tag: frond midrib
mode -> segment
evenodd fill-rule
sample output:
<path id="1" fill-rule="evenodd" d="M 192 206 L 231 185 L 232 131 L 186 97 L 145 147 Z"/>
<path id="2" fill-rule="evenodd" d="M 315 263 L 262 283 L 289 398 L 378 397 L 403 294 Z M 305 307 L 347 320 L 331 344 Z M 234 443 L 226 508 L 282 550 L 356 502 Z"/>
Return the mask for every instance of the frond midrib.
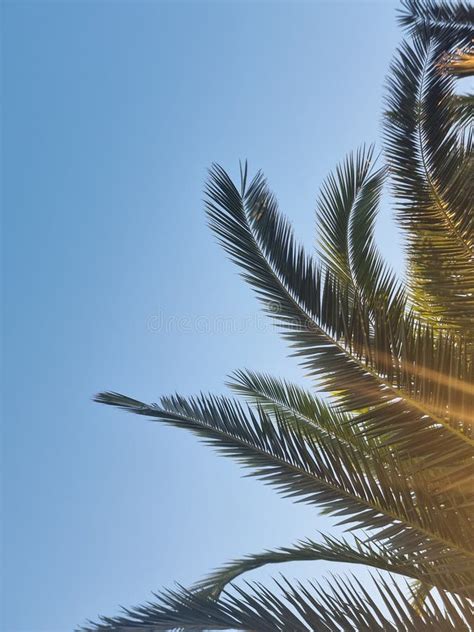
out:
<path id="1" fill-rule="evenodd" d="M 281 464 L 291 468 L 294 472 L 300 474 L 303 472 L 311 478 L 335 492 L 352 500 L 358 502 L 375 511 L 407 526 L 417 532 L 422 533 L 430 539 L 440 543 L 451 549 L 457 550 L 474 560 L 474 552 L 464 548 L 457 543 L 432 532 L 424 527 L 401 517 L 389 510 L 383 509 L 377 504 L 350 493 L 340 487 L 319 478 L 310 471 L 306 469 L 299 468 L 293 464 L 272 454 L 271 457 Z M 170 414 L 179 418 L 183 421 L 190 421 L 198 426 L 205 426 L 210 430 L 226 436 L 241 443 L 242 445 L 268 457 L 269 453 L 259 448 L 245 440 L 231 433 L 215 428 L 207 422 L 191 416 L 182 415 L 170 409 L 162 408 L 162 412 Z M 153 411 L 153 407 L 145 404 L 146 409 Z M 154 410 L 160 413 L 160 408 Z"/>
<path id="2" fill-rule="evenodd" d="M 408 404 L 417 409 L 424 415 L 430 418 L 436 423 L 440 424 L 447 430 L 461 439 L 470 446 L 474 448 L 474 441 L 440 417 L 427 408 L 420 402 L 408 396 L 405 391 L 399 390 L 394 386 L 383 381 L 375 370 L 366 365 L 355 355 L 348 349 L 342 345 L 327 332 L 300 303 L 282 281 L 280 277 L 273 267 L 268 261 L 265 255 L 262 253 L 262 258 L 270 272 L 277 281 L 285 294 L 290 298 L 297 309 L 303 313 L 304 317 L 314 324 L 325 337 L 342 353 L 348 356 L 357 366 L 364 373 L 370 374 L 376 381 L 382 389 L 386 389 L 392 393 L 395 399 L 401 398 Z M 256 239 L 250 222 L 248 222 L 251 234 L 257 247 L 262 252 L 258 240 Z"/>
<path id="3" fill-rule="evenodd" d="M 474 255 L 474 246 L 470 246 L 461 233 L 453 221 L 447 209 L 446 205 L 443 201 L 433 181 L 427 162 L 425 145 L 423 139 L 421 118 L 417 115 L 416 122 L 421 162 L 425 176 L 437 206 L 443 218 L 448 224 L 451 231 L 455 236 L 465 254 L 467 255 L 468 263 L 472 263 Z M 429 68 L 430 49 L 428 49 L 425 54 L 420 80 L 418 100 L 421 104 L 422 100 L 419 94 L 423 94 Z"/>

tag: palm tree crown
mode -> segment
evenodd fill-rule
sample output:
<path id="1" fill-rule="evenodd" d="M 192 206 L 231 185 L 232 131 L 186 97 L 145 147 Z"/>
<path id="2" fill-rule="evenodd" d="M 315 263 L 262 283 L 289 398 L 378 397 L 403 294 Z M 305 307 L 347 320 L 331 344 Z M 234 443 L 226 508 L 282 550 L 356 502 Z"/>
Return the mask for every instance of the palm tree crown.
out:
<path id="1" fill-rule="evenodd" d="M 474 240 L 473 97 L 459 91 L 459 78 L 474 74 L 474 8 L 462 1 L 405 0 L 399 19 L 408 36 L 396 54 L 389 76 L 384 129 L 385 165 L 376 167 L 372 149 L 362 148 L 345 159 L 323 185 L 316 210 L 320 235 L 317 257 L 309 256 L 297 242 L 261 172 L 250 178 L 245 164 L 237 185 L 219 165 L 212 165 L 206 187 L 206 206 L 210 225 L 222 246 L 238 266 L 316 384 L 315 392 L 266 374 L 238 370 L 231 378 L 230 387 L 247 402 L 211 395 L 187 398 L 176 395 L 150 405 L 113 392 L 100 393 L 95 400 L 191 431 L 283 493 L 319 507 L 350 529 L 346 539 L 326 536 L 235 560 L 220 568 L 190 589 L 180 588 L 156 594 L 156 601 L 88 625 L 82 630 L 200 630 L 221 629 L 294 632 L 350 630 L 380 631 L 473 630 L 474 566 L 473 518 L 474 326 Z M 239 586 L 231 583 L 240 575 L 259 566 L 296 560 L 324 560 L 362 564 L 407 578 L 407 589 L 377 573 L 373 595 L 356 579 L 335 579 L 329 587 L 314 582 L 294 585 L 280 578 L 271 589 L 258 583 Z M 396 216 L 407 244 L 407 279 L 402 284 L 382 259 L 374 240 L 374 225 L 383 186 L 389 179 L 396 203 Z"/>

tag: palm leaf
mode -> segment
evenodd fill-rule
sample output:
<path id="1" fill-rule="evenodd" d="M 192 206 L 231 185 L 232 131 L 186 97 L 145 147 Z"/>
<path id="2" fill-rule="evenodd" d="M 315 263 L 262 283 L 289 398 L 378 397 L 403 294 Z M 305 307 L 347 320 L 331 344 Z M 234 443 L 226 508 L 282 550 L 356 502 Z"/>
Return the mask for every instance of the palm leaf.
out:
<path id="1" fill-rule="evenodd" d="M 248 555 L 241 559 L 230 562 L 215 571 L 195 586 L 195 590 L 205 590 L 217 598 L 227 585 L 243 574 L 270 564 L 309 561 L 326 561 L 342 563 L 359 564 L 417 579 L 420 585 L 428 587 L 428 591 L 435 584 L 442 589 L 457 592 L 467 579 L 452 573 L 444 573 L 437 562 L 424 562 L 422 554 L 407 556 L 400 555 L 379 543 L 367 541 L 354 537 L 351 543 L 322 535 L 322 544 L 309 539 L 301 540 L 294 546 L 265 551 L 255 555 Z"/>
<path id="2" fill-rule="evenodd" d="M 403 309 L 405 301 L 402 290 L 392 273 L 383 261 L 374 243 L 374 226 L 385 176 L 385 169 L 373 170 L 373 148 L 359 150 L 356 154 L 349 155 L 343 163 L 337 167 L 335 173 L 329 175 L 323 184 L 318 202 L 317 220 L 321 257 L 329 271 L 343 283 L 347 284 L 355 295 L 355 301 L 361 293 L 372 308 L 380 302 L 390 306 L 386 313 L 391 317 L 398 303 L 398 309 Z M 363 304 L 358 304 L 358 309 L 363 310 Z"/>
<path id="3" fill-rule="evenodd" d="M 453 105 L 454 79 L 438 70 L 439 62 L 454 43 L 432 37 L 417 37 L 411 44 L 404 42 L 393 64 L 389 84 L 388 109 L 385 128 L 386 150 L 398 203 L 398 218 L 408 238 L 410 296 L 423 316 L 446 327 L 454 327 L 470 337 L 474 331 L 474 191 L 472 173 L 472 143 L 465 144 L 457 133 L 458 111 Z"/>
<path id="4" fill-rule="evenodd" d="M 420 611 L 424 610 L 426 600 L 432 589 L 432 586 L 428 584 L 418 580 L 411 585 L 412 598 L 411 601 L 414 606 Z"/>
<path id="5" fill-rule="evenodd" d="M 279 215 L 275 199 L 269 192 L 263 177 L 259 174 L 246 188 L 246 171 L 239 191 L 222 168 L 214 165 L 207 188 L 207 207 L 211 225 L 224 247 L 244 270 L 244 278 L 250 282 L 272 317 L 280 322 L 297 355 L 305 358 L 304 365 L 324 389 L 338 396 L 339 405 L 349 411 L 368 410 L 361 421 L 368 430 L 386 437 L 390 427 L 389 437 L 399 450 L 430 458 L 434 453 L 445 456 L 444 463 L 451 466 L 454 458 L 464 460 L 470 457 L 474 443 L 469 437 L 468 429 L 457 421 L 452 425 L 445 414 L 439 415 L 419 400 L 407 370 L 410 363 L 410 348 L 417 354 L 419 349 L 430 351 L 431 339 L 422 328 L 417 330 L 418 340 L 411 341 L 410 329 L 401 321 L 402 346 L 408 358 L 397 370 L 397 376 L 404 379 L 412 392 L 404 392 L 401 400 L 399 385 L 391 386 L 386 375 L 377 375 L 377 355 L 365 353 L 364 341 L 367 337 L 363 330 L 366 320 L 362 321 L 347 308 L 347 295 L 332 275 L 326 275 L 324 281 L 316 264 L 295 244 L 289 224 Z M 458 365 L 460 370 L 473 371 L 469 358 Z M 433 373 L 427 381 L 432 381 L 434 391 L 439 390 L 439 380 L 433 379 Z M 459 380 L 454 379 L 449 382 L 454 391 L 457 387 Z M 383 357 L 383 368 L 389 363 Z M 423 336 L 424 347 L 418 343 Z"/>
<path id="6" fill-rule="evenodd" d="M 156 601 L 131 609 L 124 609 L 123 615 L 114 618 L 104 617 L 97 623 L 91 623 L 82 628 L 82 632 L 124 632 L 128 630 L 148 630 L 152 632 L 160 630 L 245 630 L 255 632 L 342 632 L 352 630 L 363 632 L 422 632 L 435 630 L 439 632 L 467 632 L 474 621 L 472 610 L 469 603 L 461 598 L 443 599 L 445 610 L 441 611 L 435 600 L 428 595 L 429 607 L 419 612 L 396 585 L 379 577 L 375 589 L 385 607 L 378 605 L 375 595 L 370 593 L 355 579 L 342 580 L 334 578 L 332 585 L 326 589 L 316 582 L 296 583 L 294 587 L 283 578 L 279 582 L 275 582 L 280 594 L 275 593 L 259 583 L 249 584 L 244 588 L 235 587 L 230 593 L 226 591 L 218 601 L 205 592 L 187 590 L 181 587 L 155 595 Z"/>
<path id="7" fill-rule="evenodd" d="M 472 37 L 472 26 L 474 22 L 474 10 L 471 3 L 463 0 L 447 0 L 440 2 L 433 0 L 401 0 L 402 8 L 399 12 L 399 22 L 413 37 L 421 34 L 442 38 L 449 37 L 449 39 L 455 38 L 459 41 L 469 41 Z"/>
<path id="8" fill-rule="evenodd" d="M 280 419 L 285 419 L 289 424 L 298 426 L 301 432 L 306 432 L 318 434 L 322 432 L 326 435 L 362 451 L 368 454 L 370 447 L 370 443 L 365 435 L 357 431 L 355 427 L 350 423 L 353 417 L 334 408 L 321 398 L 295 384 L 267 375 L 250 371 L 240 370 L 231 375 L 228 385 L 237 393 L 244 396 L 255 405 L 260 406 L 270 415 L 274 414 Z M 377 444 L 372 443 L 372 449 Z"/>
<path id="9" fill-rule="evenodd" d="M 285 495 L 324 508 L 326 512 L 340 518 L 340 524 L 350 524 L 354 527 L 374 530 L 374 538 L 385 541 L 388 548 L 402 555 L 412 555 L 417 551 L 423 552 L 425 561 L 435 561 L 444 571 L 464 575 L 463 590 L 474 582 L 469 571 L 474 564 L 474 553 L 469 538 L 471 522 L 464 511 L 451 512 L 448 520 L 444 517 L 447 510 L 432 497 L 427 486 L 419 490 L 419 496 L 415 498 L 409 486 L 401 484 L 403 469 L 394 456 L 389 467 L 346 445 L 328 440 L 322 434 L 318 436 L 303 434 L 282 420 L 276 425 L 263 410 L 245 409 L 238 403 L 223 397 L 203 396 L 188 399 L 178 396 L 162 398 L 161 406 L 149 405 L 116 393 L 100 393 L 95 400 L 190 430 L 215 447 L 221 453 L 231 457 L 253 470 L 253 475 L 274 486 Z"/>
<path id="10" fill-rule="evenodd" d="M 244 557 L 221 567 L 191 591 L 181 588 L 156 595 L 157 601 L 124 611 L 121 616 L 92 623 L 83 630 L 197 630 L 220 629 L 271 631 L 376 631 L 473 630 L 474 546 L 472 539 L 474 416 L 474 161 L 472 96 L 456 93 L 458 78 L 472 74 L 473 7 L 463 1 L 404 0 L 400 20 L 413 40 L 402 44 L 392 65 L 385 126 L 386 157 L 397 202 L 398 219 L 408 243 L 408 277 L 405 289 L 386 265 L 374 243 L 374 224 L 387 169 L 374 167 L 372 148 L 350 155 L 324 182 L 318 204 L 319 262 L 299 247 L 261 173 L 249 181 L 246 164 L 241 170 L 240 188 L 218 164 L 212 167 L 206 190 L 206 208 L 212 229 L 278 325 L 320 390 L 331 396 L 331 403 L 293 384 L 263 374 L 237 371 L 230 386 L 252 403 L 247 407 L 227 398 L 202 395 L 188 399 L 175 395 L 150 405 L 116 393 L 100 393 L 95 400 L 191 431 L 287 496 L 319 507 L 352 530 L 365 529 L 371 535 L 339 540 L 325 536 L 320 544 L 306 539 L 293 546 Z M 379 576 L 374 594 L 356 580 L 334 580 L 329 590 L 316 583 L 290 585 L 285 579 L 277 583 L 279 595 L 259 584 L 242 587 L 227 585 L 241 574 L 264 565 L 291 561 L 325 560 L 363 564 L 415 580 L 405 591 Z"/>

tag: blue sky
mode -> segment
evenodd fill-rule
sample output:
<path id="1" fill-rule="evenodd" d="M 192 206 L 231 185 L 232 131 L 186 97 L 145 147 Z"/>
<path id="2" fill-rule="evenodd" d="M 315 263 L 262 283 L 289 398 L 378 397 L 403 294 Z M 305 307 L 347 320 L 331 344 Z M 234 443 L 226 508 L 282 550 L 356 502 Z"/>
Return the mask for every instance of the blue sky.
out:
<path id="1" fill-rule="evenodd" d="M 292 505 L 255 480 L 244 478 L 237 464 L 220 458 L 190 435 L 92 404 L 93 393 L 110 388 L 150 401 L 171 392 L 225 391 L 224 381 L 231 370 L 247 367 L 302 381 L 303 374 L 269 324 L 259 314 L 256 301 L 208 230 L 201 203 L 207 167 L 215 160 L 237 174 L 239 158 L 248 158 L 250 170 L 263 168 L 297 234 L 310 250 L 315 245 L 315 196 L 324 177 L 347 152 L 365 142 L 380 142 L 384 76 L 400 36 L 393 2 L 69 2 L 57 2 L 7 2 L 3 3 L 4 183 L 4 271 L 3 582 L 3 629 L 7 632 L 66 632 L 88 618 L 148 599 L 151 591 L 178 581 L 187 585 L 227 559 L 317 534 L 331 524 L 309 507 Z M 377 231 L 383 253 L 400 271 L 399 239 L 385 203 Z M 302 576 L 323 577 L 334 566 L 300 567 Z M 298 568 L 284 569 L 293 578 Z"/>

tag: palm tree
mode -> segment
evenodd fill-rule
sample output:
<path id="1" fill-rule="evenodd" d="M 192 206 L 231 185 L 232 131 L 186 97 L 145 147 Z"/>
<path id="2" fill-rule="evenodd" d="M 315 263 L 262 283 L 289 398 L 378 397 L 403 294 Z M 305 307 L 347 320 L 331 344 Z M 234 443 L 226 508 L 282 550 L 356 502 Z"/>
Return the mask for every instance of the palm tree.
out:
<path id="1" fill-rule="evenodd" d="M 83 630 L 187 630 L 230 629 L 266 631 L 403 630 L 470 630 L 474 624 L 474 546 L 472 532 L 474 498 L 472 482 L 474 401 L 474 240 L 472 112 L 473 96 L 459 94 L 457 79 L 473 73 L 474 9 L 466 3 L 405 0 L 399 19 L 409 34 L 391 66 L 385 120 L 385 165 L 376 167 L 372 149 L 362 149 L 351 155 L 325 180 L 316 212 L 321 236 L 316 260 L 298 246 L 261 172 L 251 179 L 244 164 L 238 186 L 219 165 L 212 166 L 206 189 L 206 205 L 210 224 L 227 253 L 235 261 L 315 382 L 318 394 L 272 376 L 241 370 L 232 375 L 231 386 L 247 403 L 212 395 L 189 398 L 172 396 L 150 405 L 111 391 L 97 395 L 97 401 L 191 431 L 225 455 L 234 458 L 280 492 L 319 507 L 350 528 L 346 539 L 324 536 L 317 542 L 309 540 L 230 562 L 190 589 L 180 588 L 156 595 L 156 601 L 90 625 Z M 271 589 L 259 583 L 231 584 L 241 574 L 264 565 L 297 560 L 319 560 L 363 564 L 376 569 L 373 592 L 355 578 L 334 580 L 333 585 L 290 583 L 280 578 Z M 402 284 L 384 262 L 374 242 L 374 223 L 383 185 L 389 176 L 396 202 L 396 216 L 407 240 L 407 280 Z M 388 571 L 406 578 L 406 588 L 377 572 Z"/>

